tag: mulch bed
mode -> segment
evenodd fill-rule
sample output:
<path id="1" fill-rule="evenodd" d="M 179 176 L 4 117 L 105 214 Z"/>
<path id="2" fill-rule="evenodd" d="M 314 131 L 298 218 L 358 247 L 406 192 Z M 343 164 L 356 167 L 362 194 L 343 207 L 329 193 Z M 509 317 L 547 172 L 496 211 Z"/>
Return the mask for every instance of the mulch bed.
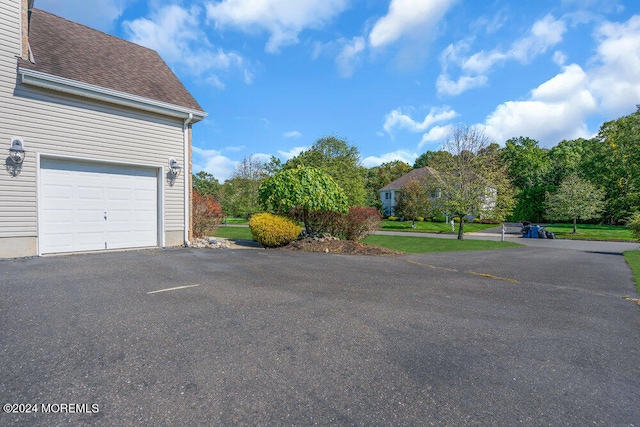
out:
<path id="1" fill-rule="evenodd" d="M 340 240 L 317 238 L 304 238 L 293 242 L 283 247 L 279 248 L 281 250 L 294 251 L 321 252 L 339 254 L 388 256 L 402 254 L 402 252 L 397 251 L 377 246 L 364 244 L 358 242 L 346 240 Z"/>

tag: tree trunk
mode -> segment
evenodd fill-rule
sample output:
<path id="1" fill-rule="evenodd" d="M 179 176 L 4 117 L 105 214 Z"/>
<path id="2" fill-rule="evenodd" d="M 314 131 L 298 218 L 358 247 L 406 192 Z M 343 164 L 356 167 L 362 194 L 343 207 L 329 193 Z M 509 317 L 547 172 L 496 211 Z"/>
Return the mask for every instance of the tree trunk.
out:
<path id="1" fill-rule="evenodd" d="M 305 227 L 305 228 L 307 235 L 308 236 L 312 235 L 313 231 L 309 223 L 309 214 L 308 209 L 303 209 L 303 220 Z"/>
<path id="2" fill-rule="evenodd" d="M 459 220 L 460 218 L 458 235 L 457 239 L 460 240 L 464 240 L 464 215 L 460 215 Z"/>
<path id="3" fill-rule="evenodd" d="M 577 218 L 574 218 L 573 223 L 573 234 L 576 234 L 577 232 L 577 225 L 576 227 Z"/>

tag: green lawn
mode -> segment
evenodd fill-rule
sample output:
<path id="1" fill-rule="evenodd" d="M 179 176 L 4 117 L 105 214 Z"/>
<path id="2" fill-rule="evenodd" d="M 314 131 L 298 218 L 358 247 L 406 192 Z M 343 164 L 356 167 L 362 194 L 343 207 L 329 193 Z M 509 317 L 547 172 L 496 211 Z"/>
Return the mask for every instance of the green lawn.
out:
<path id="1" fill-rule="evenodd" d="M 640 250 L 632 250 L 624 252 L 624 256 L 627 263 L 630 267 L 633 273 L 634 278 L 636 285 L 636 289 L 639 294 L 640 292 Z"/>
<path id="2" fill-rule="evenodd" d="M 227 224 L 247 224 L 248 222 L 249 221 L 245 218 L 227 217 L 223 220 Z"/>
<path id="3" fill-rule="evenodd" d="M 599 240 L 602 241 L 631 241 L 635 240 L 628 227 L 607 225 L 577 224 L 577 234 L 572 234 L 573 230 L 573 224 L 554 224 L 545 226 L 545 229 L 554 233 L 556 238 L 565 239 Z"/>
<path id="4" fill-rule="evenodd" d="M 465 240 L 433 238 L 425 237 L 403 236 L 370 235 L 362 241 L 363 243 L 380 246 L 409 253 L 445 252 L 477 250 L 489 250 L 519 247 L 523 245 L 512 242 L 508 242 L 477 240 Z"/>
<path id="5" fill-rule="evenodd" d="M 450 223 L 425 221 L 421 222 L 415 221 L 416 228 L 412 228 L 412 221 L 387 221 L 383 221 L 381 229 L 391 231 L 405 231 L 454 234 L 458 232 L 459 223 L 455 223 L 455 232 L 452 233 Z M 464 228 L 465 232 L 476 232 L 490 228 L 500 227 L 498 224 L 465 223 Z"/>
<path id="6" fill-rule="evenodd" d="M 479 240 L 467 240 L 459 241 L 455 239 L 445 239 L 424 237 L 371 235 L 362 241 L 363 243 L 380 246 L 404 252 L 411 253 L 442 252 L 477 250 L 488 250 L 508 248 L 522 246 L 513 242 L 485 241 Z M 249 227 L 229 227 L 221 226 L 214 234 L 215 237 L 220 237 L 235 240 L 253 240 Z"/>
<path id="7" fill-rule="evenodd" d="M 216 237 L 226 238 L 234 240 L 253 240 L 253 238 L 249 227 L 228 227 L 222 226 L 212 235 Z"/>

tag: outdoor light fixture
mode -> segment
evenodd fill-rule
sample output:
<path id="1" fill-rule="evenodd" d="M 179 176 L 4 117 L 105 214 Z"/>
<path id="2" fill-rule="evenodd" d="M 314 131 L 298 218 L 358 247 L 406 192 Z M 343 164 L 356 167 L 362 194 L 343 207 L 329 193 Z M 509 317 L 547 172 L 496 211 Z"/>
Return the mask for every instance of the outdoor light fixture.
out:
<path id="1" fill-rule="evenodd" d="M 174 158 L 170 158 L 169 161 L 169 166 L 171 174 L 175 176 L 176 178 L 180 173 L 181 169 L 182 169 L 178 162 Z"/>
<path id="2" fill-rule="evenodd" d="M 18 137 L 11 137 L 11 147 L 9 148 L 9 152 L 11 160 L 16 164 L 21 164 L 25 157 L 25 151 L 23 147 L 23 140 Z"/>

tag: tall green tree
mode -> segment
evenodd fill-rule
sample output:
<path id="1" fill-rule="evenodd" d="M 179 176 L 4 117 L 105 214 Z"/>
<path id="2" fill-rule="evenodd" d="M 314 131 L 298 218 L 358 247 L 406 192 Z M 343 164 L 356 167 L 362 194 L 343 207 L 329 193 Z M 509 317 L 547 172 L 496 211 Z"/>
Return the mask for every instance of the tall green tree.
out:
<path id="1" fill-rule="evenodd" d="M 259 196 L 263 206 L 267 210 L 274 213 L 289 214 L 294 210 L 302 211 L 302 217 L 307 233 L 313 233 L 310 217 L 310 213 L 317 211 L 330 211 L 344 213 L 348 212 L 349 207 L 346 195 L 330 175 L 317 168 L 300 166 L 293 169 L 283 169 L 262 183 L 259 188 Z"/>
<path id="2" fill-rule="evenodd" d="M 429 216 L 431 211 L 431 205 L 429 197 L 429 193 L 427 187 L 422 184 L 417 180 L 411 178 L 405 185 L 397 198 L 395 208 L 395 212 L 397 216 L 412 220 L 413 224 L 415 224 L 415 220 L 420 216 L 425 217 Z"/>
<path id="3" fill-rule="evenodd" d="M 573 220 L 573 234 L 577 233 L 577 219 L 588 220 L 599 216 L 604 206 L 604 192 L 588 181 L 579 177 L 575 173 L 565 178 L 558 188 L 555 193 L 547 195 L 547 199 L 546 208 L 548 217 L 555 220 Z"/>
<path id="4" fill-rule="evenodd" d="M 246 218 L 253 214 L 261 211 L 261 207 L 259 199 L 258 190 L 260 185 L 268 176 L 263 163 L 256 156 L 250 155 L 244 157 L 242 161 L 237 165 L 235 170 L 230 179 L 226 180 L 222 188 L 222 198 L 221 202 L 223 210 L 227 215 Z"/>
<path id="5" fill-rule="evenodd" d="M 450 160 L 451 154 L 447 151 L 442 150 L 436 151 L 431 151 L 429 150 L 418 157 L 415 161 L 413 167 L 415 169 L 426 167 L 432 167 L 443 162 Z"/>
<path id="6" fill-rule="evenodd" d="M 508 175 L 516 191 L 515 206 L 511 215 L 514 220 L 521 220 L 542 221 L 544 217 L 544 202 L 546 192 L 554 190 L 553 184 L 550 178 L 550 174 L 552 170 L 548 150 L 539 147 L 538 142 L 530 138 L 522 137 L 509 139 L 500 151 L 501 161 L 506 165 Z"/>
<path id="7" fill-rule="evenodd" d="M 360 165 L 360 155 L 357 147 L 350 145 L 344 140 L 332 136 L 322 138 L 316 141 L 312 147 L 286 162 L 284 169 L 291 169 L 301 166 L 308 166 L 318 168 L 330 175 L 343 190 L 350 206 L 363 205 L 366 198 L 366 193 L 364 183 L 364 175 L 367 170 Z"/>
<path id="8" fill-rule="evenodd" d="M 470 215 L 479 216 L 493 216 L 495 211 L 507 211 L 508 207 L 500 208 L 498 204 L 508 202 L 509 182 L 506 172 L 496 164 L 500 157 L 493 155 L 481 155 L 493 143 L 488 136 L 479 128 L 460 125 L 455 128 L 443 148 L 452 155 L 448 160 L 445 156 L 432 166 L 437 172 L 437 180 L 434 184 L 440 192 L 441 197 L 439 202 L 444 212 L 458 218 L 460 222 L 458 237 L 459 241 L 464 238 L 464 227 L 465 217 Z"/>
<path id="9" fill-rule="evenodd" d="M 197 191 L 201 196 L 208 197 L 213 197 L 213 199 L 218 200 L 220 191 L 222 187 L 218 180 L 211 174 L 205 171 L 200 171 L 192 176 L 192 185 L 193 189 Z"/>
<path id="10" fill-rule="evenodd" d="M 364 176 L 365 187 L 367 196 L 366 202 L 367 206 L 375 207 L 380 210 L 382 207 L 379 190 L 383 187 L 404 175 L 412 170 L 410 165 L 402 161 L 397 160 L 395 161 L 387 162 L 380 165 L 372 167 L 366 170 Z"/>
<path id="11" fill-rule="evenodd" d="M 640 105 L 637 110 L 631 114 L 603 124 L 598 135 L 598 139 L 602 144 L 599 153 L 593 156 L 590 166 L 599 172 L 599 184 L 606 190 L 607 196 L 605 215 L 609 221 L 616 222 L 627 218 L 640 207 Z"/>

